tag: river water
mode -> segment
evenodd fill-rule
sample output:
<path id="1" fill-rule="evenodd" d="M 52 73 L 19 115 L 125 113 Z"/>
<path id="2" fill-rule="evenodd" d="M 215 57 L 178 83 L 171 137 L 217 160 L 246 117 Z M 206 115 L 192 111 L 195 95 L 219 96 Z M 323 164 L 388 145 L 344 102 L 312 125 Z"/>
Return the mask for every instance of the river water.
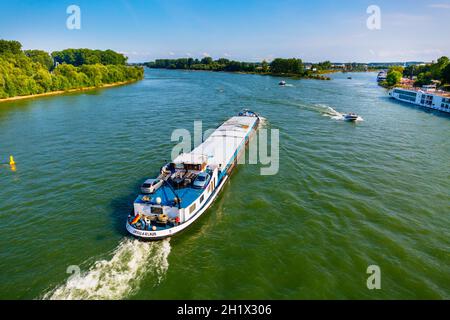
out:
<path id="1" fill-rule="evenodd" d="M 144 81 L 122 87 L 0 104 L 0 162 L 6 164 L 0 166 L 0 298 L 36 299 L 181 299 L 243 298 L 308 299 L 450 298 L 450 117 L 427 111 L 387 99 L 385 90 L 377 86 L 374 73 L 332 74 L 332 81 L 289 80 L 289 86 L 278 87 L 279 78 L 255 75 L 159 70 L 146 70 Z M 124 224 L 139 186 L 144 179 L 156 175 L 177 142 L 171 142 L 171 132 L 179 127 L 192 131 L 194 120 L 203 120 L 203 129 L 216 127 L 245 106 L 264 115 L 266 129 L 280 129 L 280 168 L 276 175 L 260 176 L 261 165 L 242 165 L 237 168 L 219 198 L 200 220 L 179 236 L 160 242 L 141 242 L 128 236 Z M 381 290 L 368 290 L 366 283 L 370 264 L 379 266 L 381 273 Z M 357 112 L 363 118 L 355 124 L 342 121 L 341 112 Z M 7 165 L 9 154 L 14 155 L 17 165 L 15 173 Z"/>

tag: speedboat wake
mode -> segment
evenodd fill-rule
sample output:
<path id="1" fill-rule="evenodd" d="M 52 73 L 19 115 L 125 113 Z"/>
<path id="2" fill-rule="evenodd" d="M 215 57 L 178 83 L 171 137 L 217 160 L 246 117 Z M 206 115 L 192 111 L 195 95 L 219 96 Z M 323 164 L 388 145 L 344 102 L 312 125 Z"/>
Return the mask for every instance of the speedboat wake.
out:
<path id="1" fill-rule="evenodd" d="M 329 117 L 334 120 L 349 121 L 363 121 L 365 120 L 361 117 L 353 113 L 347 113 L 349 114 L 341 113 L 339 112 L 334 109 L 333 108 L 326 105 L 317 105 L 318 107 L 322 109 L 322 115 L 325 116 Z"/>

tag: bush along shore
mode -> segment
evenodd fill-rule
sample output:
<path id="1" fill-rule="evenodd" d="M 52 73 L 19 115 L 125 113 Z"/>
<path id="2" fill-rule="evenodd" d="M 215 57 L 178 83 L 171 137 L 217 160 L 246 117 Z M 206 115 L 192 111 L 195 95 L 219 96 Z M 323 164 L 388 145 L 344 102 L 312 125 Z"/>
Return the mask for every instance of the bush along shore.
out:
<path id="1" fill-rule="evenodd" d="M 143 78 L 144 70 L 139 66 L 130 66 L 126 65 L 127 58 L 121 54 L 110 50 L 70 49 L 50 53 L 40 50 L 23 50 L 20 42 L 16 41 L 0 40 L 0 101 L 6 101 L 42 95 L 50 95 L 73 91 L 84 90 L 101 87 L 108 87 L 133 82 Z"/>
<path id="2" fill-rule="evenodd" d="M 243 62 L 230 60 L 222 58 L 214 61 L 211 57 L 206 57 L 200 60 L 192 58 L 168 59 L 160 59 L 150 62 L 144 63 L 144 65 L 150 68 L 167 69 L 195 70 L 244 73 L 266 75 L 295 78 L 305 78 L 323 80 L 330 80 L 330 78 L 321 74 L 326 70 L 328 64 L 331 66 L 331 63 L 327 62 L 317 64 L 316 68 L 306 68 L 301 59 L 292 58 L 290 59 L 277 58 L 269 63 L 265 61 L 259 62 Z"/>

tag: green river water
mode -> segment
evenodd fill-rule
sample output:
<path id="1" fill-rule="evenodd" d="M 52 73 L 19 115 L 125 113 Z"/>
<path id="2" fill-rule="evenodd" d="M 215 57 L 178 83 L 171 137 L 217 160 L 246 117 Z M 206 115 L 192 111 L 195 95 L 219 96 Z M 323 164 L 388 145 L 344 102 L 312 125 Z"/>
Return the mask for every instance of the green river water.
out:
<path id="1" fill-rule="evenodd" d="M 145 80 L 133 84 L 114 88 L 0 104 L 0 170 L 0 298 L 27 299 L 212 299 L 216 298 L 325 299 L 408 299 L 413 298 L 450 299 L 450 118 L 446 115 L 427 111 L 388 99 L 385 90 L 377 86 L 374 73 L 354 73 L 350 81 L 345 74 L 332 74 L 332 81 L 288 80 L 291 86 L 278 87 L 279 78 L 255 75 L 157 70 L 146 70 Z M 237 168 L 214 205 L 189 229 L 172 239 L 158 242 L 141 242 L 126 235 L 125 221 L 142 180 L 157 174 L 177 142 L 171 142 L 171 132 L 179 127 L 192 131 L 194 120 L 203 120 L 203 129 L 216 127 L 244 107 L 257 111 L 266 119 L 263 127 L 280 131 L 280 167 L 277 175 L 260 176 L 261 165 L 242 165 Z M 381 290 L 369 290 L 366 285 L 368 265 L 379 265 L 381 272 Z M 364 121 L 349 123 L 341 120 L 340 113 L 350 111 L 360 114 Z M 7 164 L 10 153 L 15 156 L 17 170 L 13 173 Z"/>

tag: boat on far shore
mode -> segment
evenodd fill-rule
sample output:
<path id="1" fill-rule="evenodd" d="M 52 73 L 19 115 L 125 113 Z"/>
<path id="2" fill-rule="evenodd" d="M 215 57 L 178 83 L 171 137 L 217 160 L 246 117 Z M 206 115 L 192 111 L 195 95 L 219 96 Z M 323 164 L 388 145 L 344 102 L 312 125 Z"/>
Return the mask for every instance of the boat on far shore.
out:
<path id="1" fill-rule="evenodd" d="M 387 73 L 384 69 L 383 71 L 380 71 L 377 76 L 377 82 L 381 82 L 386 80 L 387 78 Z"/>

